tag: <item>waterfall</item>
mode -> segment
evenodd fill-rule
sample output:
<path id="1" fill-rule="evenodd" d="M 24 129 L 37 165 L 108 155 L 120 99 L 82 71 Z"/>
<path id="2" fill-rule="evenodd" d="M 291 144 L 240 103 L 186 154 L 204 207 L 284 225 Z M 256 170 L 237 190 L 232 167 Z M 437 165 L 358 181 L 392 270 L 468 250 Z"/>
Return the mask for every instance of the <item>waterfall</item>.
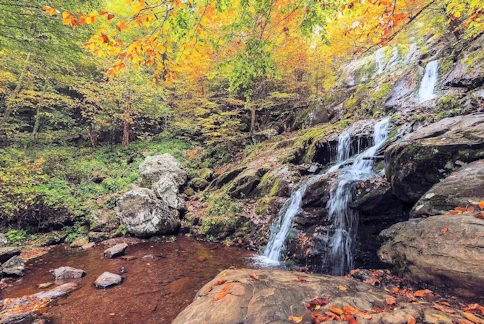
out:
<path id="1" fill-rule="evenodd" d="M 329 257 L 332 263 L 331 268 L 343 270 L 334 272 L 339 275 L 340 272 L 352 265 L 352 241 L 351 237 L 357 224 L 357 219 L 347 206 L 352 200 L 351 182 L 358 179 L 362 179 L 370 174 L 373 164 L 373 160 L 365 158 L 373 157 L 388 136 L 389 117 L 374 125 L 374 145 L 362 153 L 357 155 L 351 165 L 344 166 L 350 160 L 351 150 L 351 134 L 354 129 L 351 128 L 340 134 L 338 140 L 336 164 L 325 173 L 312 176 L 302 183 L 299 189 L 293 193 L 289 199 L 285 202 L 271 228 L 269 241 L 262 255 L 256 260 L 263 265 L 274 265 L 279 263 L 284 244 L 291 228 L 293 220 L 301 211 L 302 199 L 308 186 L 317 181 L 327 174 L 342 168 L 336 184 L 331 190 L 331 197 L 328 205 L 330 220 L 333 224 L 334 232 L 329 238 L 332 249 Z"/>
<path id="2" fill-rule="evenodd" d="M 438 80 L 438 61 L 432 61 L 427 64 L 425 69 L 425 73 L 420 86 L 418 96 L 419 94 L 419 102 L 424 102 L 436 98 L 437 96 L 434 91 Z"/>
<path id="3" fill-rule="evenodd" d="M 373 146 L 356 156 L 352 164 L 348 166 L 343 166 L 337 179 L 336 184 L 332 187 L 329 200 L 327 206 L 329 213 L 329 220 L 332 224 L 331 229 L 328 234 L 328 239 L 330 250 L 324 261 L 325 265 L 333 275 L 342 275 L 353 268 L 353 246 L 358 223 L 358 216 L 356 212 L 349 208 L 349 204 L 352 200 L 352 185 L 355 181 L 362 180 L 371 176 L 374 162 L 373 157 L 387 139 L 388 135 L 389 118 L 386 118 L 374 125 L 373 140 Z"/>
<path id="4" fill-rule="evenodd" d="M 376 51 L 375 56 L 375 61 L 377 69 L 376 74 L 378 75 L 384 72 L 385 66 L 384 48 L 380 48 Z"/>
<path id="5" fill-rule="evenodd" d="M 399 52 L 397 46 L 394 46 L 392 50 L 392 55 L 388 64 L 389 66 L 393 66 L 394 65 L 398 62 L 399 58 Z"/>

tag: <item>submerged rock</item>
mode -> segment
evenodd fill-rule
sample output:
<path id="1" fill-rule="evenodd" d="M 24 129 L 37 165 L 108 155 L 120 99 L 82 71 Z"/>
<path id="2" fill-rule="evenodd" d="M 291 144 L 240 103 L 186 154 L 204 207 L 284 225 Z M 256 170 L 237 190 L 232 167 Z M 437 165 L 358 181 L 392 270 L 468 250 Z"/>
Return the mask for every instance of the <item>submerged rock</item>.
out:
<path id="1" fill-rule="evenodd" d="M 57 299 L 67 295 L 72 292 L 80 288 L 80 286 L 76 283 L 67 283 L 47 291 L 43 291 L 32 295 L 15 298 L 7 298 L 3 300 L 2 306 L 2 310 L 0 313 L 0 323 L 4 324 L 11 323 L 23 323 L 24 320 L 30 320 L 39 314 L 45 312 L 46 307 Z"/>
<path id="2" fill-rule="evenodd" d="M 24 276 L 25 264 L 24 260 L 17 255 L 15 255 L 6 262 L 4 264 L 3 263 L 1 268 L 4 276 Z"/>
<path id="3" fill-rule="evenodd" d="M 425 193 L 415 205 L 411 212 L 411 217 L 421 217 L 445 214 L 447 211 L 452 210 L 457 207 L 466 207 L 473 202 L 476 203 L 484 199 L 484 160 L 479 160 L 463 167 L 442 181 L 436 184 L 426 193 Z"/>
<path id="4" fill-rule="evenodd" d="M 423 128 L 407 136 L 386 150 L 385 155 L 387 180 L 391 183 L 394 194 L 400 199 L 408 203 L 415 203 L 434 185 L 465 164 L 484 158 L 484 113 L 478 113 L 469 115 L 447 118 Z"/>
<path id="5" fill-rule="evenodd" d="M 429 283 L 440 287 L 453 288 L 456 294 L 468 296 L 478 296 L 484 294 L 484 272 L 482 268 L 484 260 L 484 219 L 479 219 L 470 214 L 463 214 L 451 216 L 434 216 L 423 219 L 415 219 L 397 224 L 382 232 L 381 236 L 386 240 L 379 252 L 379 256 L 382 261 L 391 265 L 412 281 Z"/>
<path id="6" fill-rule="evenodd" d="M 191 305 L 181 312 L 172 324 L 187 324 L 210 323 L 227 324 L 250 323 L 288 323 L 288 316 L 302 317 L 301 323 L 311 323 L 313 319 L 305 304 L 316 298 L 327 298 L 327 304 L 323 302 L 321 308 L 316 312 L 323 314 L 330 311 L 330 307 L 336 307 L 341 309 L 345 306 L 350 306 L 360 310 L 369 310 L 375 307 L 388 308 L 386 300 L 390 295 L 384 290 L 354 280 L 341 277 L 334 277 L 295 273 L 287 271 L 271 270 L 225 270 L 200 290 Z M 402 302 L 398 307 L 383 313 L 371 314 L 372 319 L 371 323 L 395 324 L 406 323 L 410 315 L 419 321 L 423 319 L 423 305 Z M 370 321 L 358 317 L 358 323 L 370 323 Z M 258 279 L 250 277 L 254 271 Z M 216 282 L 221 280 L 226 283 L 221 285 Z M 299 276 L 305 277 L 303 281 L 298 280 Z M 344 291 L 338 287 L 344 287 Z M 310 315 L 304 318 L 304 314 Z"/>
<path id="7" fill-rule="evenodd" d="M 128 246 L 128 244 L 124 243 L 120 244 L 118 244 L 112 247 L 105 250 L 104 253 L 104 257 L 107 258 L 114 258 L 123 255 Z"/>
<path id="8" fill-rule="evenodd" d="M 94 283 L 97 288 L 101 288 L 104 289 L 122 283 L 123 279 L 120 275 L 114 274 L 109 272 L 105 272 L 99 276 Z"/>
<path id="9" fill-rule="evenodd" d="M 0 263 L 4 263 L 5 262 L 14 256 L 19 255 L 20 255 L 21 251 L 19 248 L 15 247 L 1 247 L 0 250 Z"/>
<path id="10" fill-rule="evenodd" d="M 81 269 L 77 269 L 72 267 L 66 266 L 64 266 L 53 270 L 53 279 L 56 280 L 77 279 L 81 278 L 85 275 L 85 271 Z"/>

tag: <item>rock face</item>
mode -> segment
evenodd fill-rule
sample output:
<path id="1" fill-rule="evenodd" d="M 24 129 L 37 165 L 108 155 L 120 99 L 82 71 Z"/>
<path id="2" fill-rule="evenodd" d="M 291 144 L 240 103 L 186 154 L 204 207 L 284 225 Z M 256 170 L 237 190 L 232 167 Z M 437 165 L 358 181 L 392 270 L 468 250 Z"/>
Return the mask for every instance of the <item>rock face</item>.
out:
<path id="1" fill-rule="evenodd" d="M 25 264 L 24 260 L 19 257 L 21 256 L 16 255 L 11 258 L 6 262 L 2 265 L 2 271 L 5 276 L 18 276 L 16 277 L 24 276 Z"/>
<path id="2" fill-rule="evenodd" d="M 13 247 L 3 247 L 1 248 L 0 249 L 0 263 L 4 263 L 5 262 L 14 256 L 19 255 L 20 255 L 21 251 L 19 248 Z"/>
<path id="3" fill-rule="evenodd" d="M 451 216 L 434 216 L 423 219 L 416 219 L 405 222 L 399 223 L 382 232 L 381 235 L 386 241 L 379 251 L 379 256 L 383 262 L 390 264 L 408 278 L 415 281 L 427 282 L 437 286 L 454 288 L 456 294 L 471 296 L 484 294 L 484 272 L 482 268 L 484 261 L 484 219 L 479 219 L 470 214 L 462 214 Z"/>
<path id="4" fill-rule="evenodd" d="M 2 309 L 0 313 L 0 323 L 4 324 L 11 323 L 25 323 L 24 320 L 31 320 L 38 314 L 44 312 L 47 306 L 56 300 L 80 288 L 80 286 L 76 283 L 66 283 L 50 290 L 37 293 L 33 295 L 16 298 L 7 298 L 3 300 Z"/>
<path id="5" fill-rule="evenodd" d="M 241 323 L 252 324 L 287 323 L 289 316 L 301 317 L 306 314 L 300 323 L 312 323 L 312 317 L 304 304 L 316 298 L 332 297 L 328 305 L 323 305 L 317 313 L 325 314 L 331 306 L 343 309 L 344 306 L 350 306 L 360 310 L 389 307 L 385 300 L 389 295 L 383 290 L 354 280 L 341 277 L 333 277 L 304 274 L 305 281 L 297 281 L 300 274 L 287 271 L 227 270 L 221 273 L 198 292 L 192 304 L 182 311 L 173 322 L 173 324 L 195 324 L 202 323 L 235 324 Z M 387 312 L 371 315 L 372 319 L 368 320 L 358 317 L 358 323 L 383 323 L 388 324 L 407 323 L 408 318 L 412 316 L 417 320 L 423 320 L 423 310 L 421 304 L 402 304 L 398 308 Z M 218 280 L 226 280 L 227 284 L 215 285 Z M 259 279 L 255 280 L 249 275 L 254 271 Z M 347 290 L 340 290 L 338 286 L 344 286 Z"/>
<path id="6" fill-rule="evenodd" d="M 104 251 L 104 257 L 107 258 L 114 258 L 123 255 L 128 246 L 128 244 L 124 243 L 120 244 L 118 244 Z"/>
<path id="7" fill-rule="evenodd" d="M 104 289 L 122 283 L 123 278 L 119 275 L 108 272 L 105 272 L 99 276 L 94 283 L 97 288 L 101 288 Z"/>
<path id="8" fill-rule="evenodd" d="M 73 268 L 74 267 L 64 266 L 66 267 L 61 267 L 53 270 L 53 279 L 56 280 L 77 279 L 82 278 L 85 274 L 84 270 Z"/>
<path id="9" fill-rule="evenodd" d="M 117 205 L 117 213 L 121 221 L 126 227 L 129 232 L 137 236 L 143 237 L 162 234 L 170 234 L 175 232 L 180 227 L 179 211 L 184 208 L 184 203 L 179 196 L 179 187 L 185 183 L 187 177 L 186 172 L 181 169 L 178 161 L 168 154 L 147 157 L 143 163 L 139 166 L 140 172 L 139 182 L 142 187 L 133 189 L 122 196 Z"/>
<path id="10" fill-rule="evenodd" d="M 394 194 L 403 201 L 412 204 L 416 202 L 435 184 L 463 165 L 484 158 L 484 114 L 478 113 L 470 115 L 447 118 L 423 128 L 407 136 L 386 150 L 385 155 L 387 180 L 391 183 Z"/>
<path id="11" fill-rule="evenodd" d="M 484 160 L 479 160 L 463 167 L 439 183 L 435 184 L 428 192 L 423 195 L 413 208 L 411 212 L 411 217 L 422 217 L 445 214 L 448 211 L 460 206 L 466 207 L 471 202 L 478 202 L 484 199 Z"/>

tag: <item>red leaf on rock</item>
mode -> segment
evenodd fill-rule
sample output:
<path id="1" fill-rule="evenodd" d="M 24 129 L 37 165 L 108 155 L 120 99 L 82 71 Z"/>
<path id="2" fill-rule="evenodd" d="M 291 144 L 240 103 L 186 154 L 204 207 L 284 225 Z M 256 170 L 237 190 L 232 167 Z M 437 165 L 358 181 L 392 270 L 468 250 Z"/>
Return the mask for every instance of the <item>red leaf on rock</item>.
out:
<path id="1" fill-rule="evenodd" d="M 227 280 L 225 279 L 221 279 L 223 280 L 219 280 L 213 285 L 218 286 L 219 286 L 227 282 Z"/>
<path id="2" fill-rule="evenodd" d="M 297 277 L 297 280 L 300 281 L 307 281 L 307 279 L 303 277 Z"/>
<path id="3" fill-rule="evenodd" d="M 344 312 L 340 309 L 334 306 L 330 306 L 329 308 L 331 312 L 332 312 L 338 315 L 342 315 L 343 313 Z"/>
<path id="4" fill-rule="evenodd" d="M 345 314 L 345 318 L 348 323 L 351 324 L 358 324 L 358 323 L 354 317 L 350 314 Z"/>
<path id="5" fill-rule="evenodd" d="M 447 308 L 438 304 L 435 304 L 434 302 L 433 307 L 434 308 L 446 313 L 455 313 L 455 311 L 453 309 Z"/>
<path id="6" fill-rule="evenodd" d="M 249 276 L 252 278 L 256 280 L 260 279 L 259 278 L 255 273 L 253 273 Z"/>
<path id="7" fill-rule="evenodd" d="M 396 302 L 395 298 L 391 297 L 388 297 L 385 299 L 387 304 L 390 305 L 396 305 L 397 302 Z"/>
<path id="8" fill-rule="evenodd" d="M 431 293 L 431 290 L 426 289 L 424 290 L 419 290 L 414 293 L 414 296 L 417 297 L 421 297 L 425 296 L 425 294 Z"/>
<path id="9" fill-rule="evenodd" d="M 408 319 L 407 324 L 416 324 L 416 319 L 414 317 L 410 316 Z"/>

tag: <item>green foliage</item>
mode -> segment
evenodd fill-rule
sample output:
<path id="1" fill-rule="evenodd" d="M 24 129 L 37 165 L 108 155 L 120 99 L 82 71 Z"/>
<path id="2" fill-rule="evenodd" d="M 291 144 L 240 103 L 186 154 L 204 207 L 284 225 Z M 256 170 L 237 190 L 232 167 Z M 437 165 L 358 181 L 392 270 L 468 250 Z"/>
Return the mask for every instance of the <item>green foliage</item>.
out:
<path id="1" fill-rule="evenodd" d="M 29 233 L 27 229 L 21 229 L 19 230 L 10 230 L 5 233 L 5 237 L 6 236 L 9 243 L 9 244 L 14 245 L 20 246 L 24 244 L 26 241 L 35 239 L 38 236 Z"/>

